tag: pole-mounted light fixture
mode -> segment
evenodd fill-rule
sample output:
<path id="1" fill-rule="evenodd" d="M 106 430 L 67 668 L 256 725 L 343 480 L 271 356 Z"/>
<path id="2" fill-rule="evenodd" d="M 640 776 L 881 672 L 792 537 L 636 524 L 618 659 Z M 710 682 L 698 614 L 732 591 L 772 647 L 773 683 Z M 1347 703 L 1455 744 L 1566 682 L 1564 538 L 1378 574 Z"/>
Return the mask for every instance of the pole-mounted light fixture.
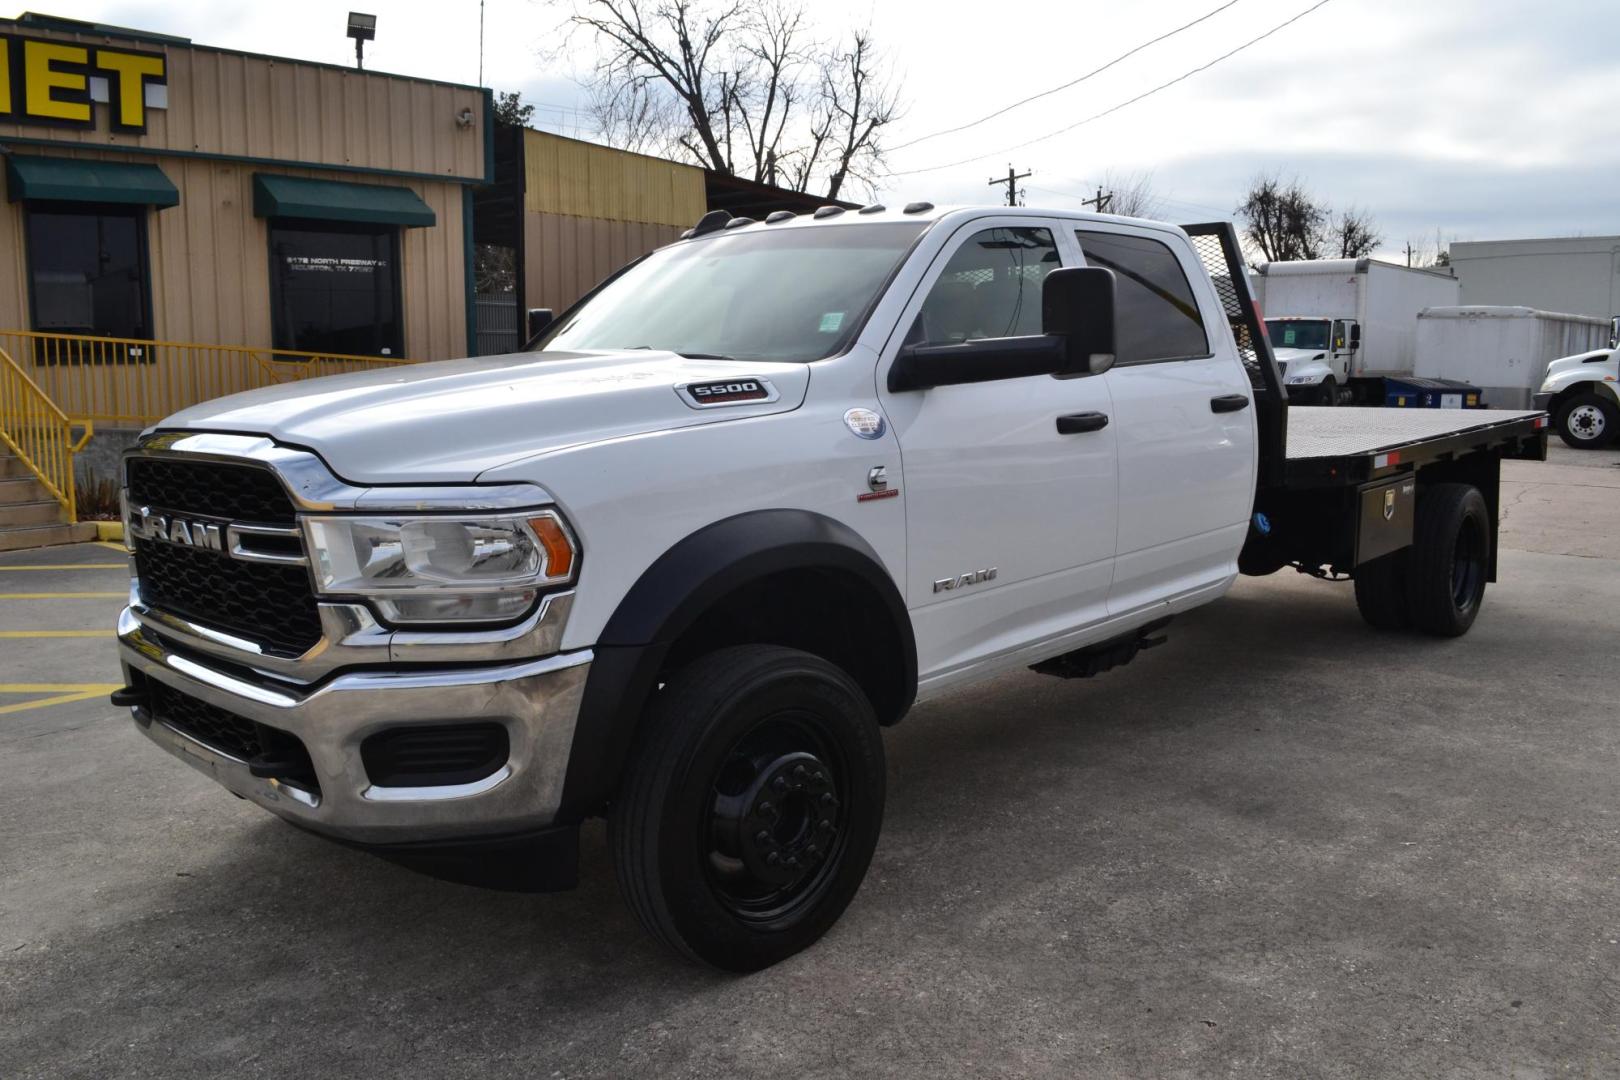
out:
<path id="1" fill-rule="evenodd" d="M 348 16 L 347 29 L 347 36 L 355 41 L 357 69 L 364 70 L 363 56 L 364 42 L 375 39 L 377 16 L 351 11 Z"/>

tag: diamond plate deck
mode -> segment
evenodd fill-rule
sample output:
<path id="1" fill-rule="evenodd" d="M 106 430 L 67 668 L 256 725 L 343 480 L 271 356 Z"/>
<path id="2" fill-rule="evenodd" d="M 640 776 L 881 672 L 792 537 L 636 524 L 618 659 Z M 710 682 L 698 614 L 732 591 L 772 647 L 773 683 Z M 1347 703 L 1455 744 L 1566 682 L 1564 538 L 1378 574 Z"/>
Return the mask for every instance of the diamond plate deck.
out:
<path id="1" fill-rule="evenodd" d="M 1326 458 L 1362 456 L 1400 448 L 1415 443 L 1495 427 L 1541 415 L 1535 411 L 1329 407 L 1289 407 L 1286 455 L 1289 461 Z"/>

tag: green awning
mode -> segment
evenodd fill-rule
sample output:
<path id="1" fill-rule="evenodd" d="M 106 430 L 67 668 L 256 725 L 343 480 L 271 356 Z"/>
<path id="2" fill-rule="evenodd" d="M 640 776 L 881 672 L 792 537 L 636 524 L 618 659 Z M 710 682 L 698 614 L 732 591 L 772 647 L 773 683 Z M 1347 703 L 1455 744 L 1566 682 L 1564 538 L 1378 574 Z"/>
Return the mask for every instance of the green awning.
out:
<path id="1" fill-rule="evenodd" d="M 158 166 L 96 160 L 9 155 L 5 157 L 8 198 L 13 202 L 28 200 L 54 200 L 143 205 L 159 208 L 172 207 L 179 203 L 179 192 Z"/>
<path id="2" fill-rule="evenodd" d="M 435 213 L 412 191 L 403 187 L 298 178 L 257 172 L 254 176 L 254 214 L 260 217 L 279 217 L 397 225 L 406 227 L 433 226 L 436 222 Z"/>

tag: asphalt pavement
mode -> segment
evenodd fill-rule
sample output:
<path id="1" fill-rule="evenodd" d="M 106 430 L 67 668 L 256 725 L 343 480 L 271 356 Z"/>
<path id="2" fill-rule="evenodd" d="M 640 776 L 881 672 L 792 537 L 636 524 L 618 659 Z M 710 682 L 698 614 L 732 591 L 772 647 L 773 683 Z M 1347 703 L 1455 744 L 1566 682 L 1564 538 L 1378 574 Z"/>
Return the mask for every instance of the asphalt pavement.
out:
<path id="1" fill-rule="evenodd" d="M 1286 573 L 1238 583 L 1228 598 L 1176 621 L 1168 645 L 1096 680 L 1069 682 L 1019 672 L 921 706 L 886 738 L 890 780 L 886 825 L 868 881 L 843 919 L 816 948 L 744 979 L 703 971 L 665 953 L 640 932 L 614 890 L 600 826 L 586 828 L 580 889 L 536 898 L 444 884 L 299 833 L 152 747 L 104 696 L 119 681 L 111 628 L 128 583 L 120 552 L 95 544 L 0 556 L 0 1077 L 721 1077 L 1546 1077 L 1620 1076 L 1620 699 L 1615 677 L 1620 591 L 1620 451 L 1576 453 L 1555 445 L 1551 462 L 1507 465 L 1501 573 L 1471 634 L 1456 642 L 1370 632 L 1358 619 L 1349 588 Z"/>

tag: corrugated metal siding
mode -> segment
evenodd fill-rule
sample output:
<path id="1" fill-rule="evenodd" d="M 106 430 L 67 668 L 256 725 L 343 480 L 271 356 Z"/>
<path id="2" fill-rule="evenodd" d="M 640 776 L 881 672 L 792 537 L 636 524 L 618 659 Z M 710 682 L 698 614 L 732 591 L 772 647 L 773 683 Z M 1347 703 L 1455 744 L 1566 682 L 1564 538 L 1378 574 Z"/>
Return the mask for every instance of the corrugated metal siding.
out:
<path id="1" fill-rule="evenodd" d="M 208 160 L 166 158 L 157 162 L 182 193 L 180 205 L 148 216 L 154 334 L 160 340 L 266 347 L 271 346 L 268 223 L 252 214 L 252 176 L 256 171 L 364 183 L 367 178 L 329 171 L 273 168 Z M 378 183 L 401 184 L 416 192 L 438 215 L 435 227 L 404 229 L 401 247 L 406 356 L 417 361 L 466 356 L 462 187 L 457 184 L 377 178 Z M 0 328 L 29 328 L 22 204 L 0 203 Z M 59 156 L 152 162 L 151 157 L 68 149 L 48 151 Z"/>
<path id="2" fill-rule="evenodd" d="M 524 214 L 526 258 L 525 273 L 526 307 L 548 307 L 559 313 L 613 272 L 639 256 L 675 240 L 687 226 L 615 221 L 533 212 Z"/>
<path id="3" fill-rule="evenodd" d="M 525 208 L 527 212 L 688 228 L 702 216 L 706 207 L 703 170 L 694 167 L 530 130 L 525 130 Z"/>
<path id="4" fill-rule="evenodd" d="M 82 130 L 0 122 L 0 137 L 28 137 L 111 148 L 130 146 L 481 179 L 484 171 L 483 139 L 484 99 L 480 90 L 291 61 L 83 34 L 44 31 L 0 21 L 0 31 L 166 53 L 169 109 L 149 111 L 148 131 L 143 135 L 116 134 L 108 130 L 108 107 L 95 105 L 95 127 Z M 473 126 L 460 128 L 455 117 L 465 109 L 472 111 Z"/>

